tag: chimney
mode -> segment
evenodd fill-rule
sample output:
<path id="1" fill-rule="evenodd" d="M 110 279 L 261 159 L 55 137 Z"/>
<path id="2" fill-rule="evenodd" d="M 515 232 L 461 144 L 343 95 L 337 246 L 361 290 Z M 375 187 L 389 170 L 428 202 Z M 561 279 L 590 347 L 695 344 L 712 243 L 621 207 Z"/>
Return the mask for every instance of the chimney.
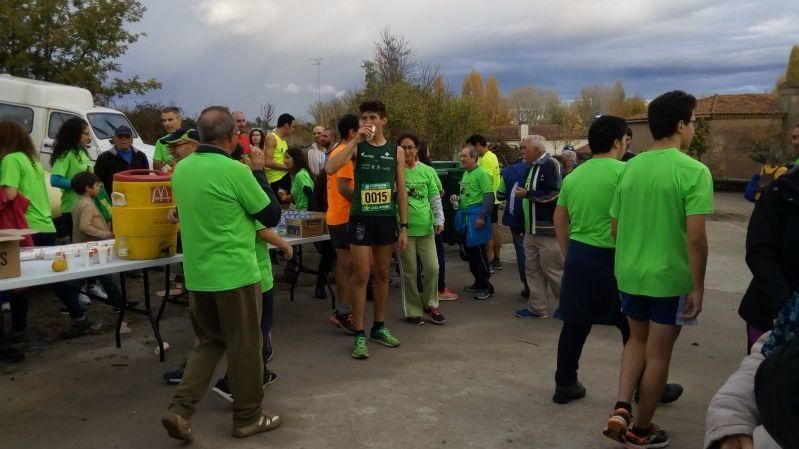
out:
<path id="1" fill-rule="evenodd" d="M 521 124 L 520 127 L 520 140 L 522 140 L 528 136 L 529 134 L 529 125 L 527 124 Z"/>

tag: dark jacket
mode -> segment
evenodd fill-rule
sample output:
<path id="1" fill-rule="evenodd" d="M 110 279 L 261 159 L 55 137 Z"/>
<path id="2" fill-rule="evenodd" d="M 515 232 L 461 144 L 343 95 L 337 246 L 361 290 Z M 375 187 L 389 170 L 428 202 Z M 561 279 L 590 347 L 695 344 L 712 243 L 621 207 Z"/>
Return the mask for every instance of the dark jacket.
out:
<path id="1" fill-rule="evenodd" d="M 525 188 L 528 192 L 525 201 L 531 202 L 529 207 L 531 230 L 525 230 L 526 233 L 555 236 L 553 218 L 561 186 L 562 176 L 560 162 L 546 154 L 532 163 L 531 171 L 525 179 Z"/>
<path id="2" fill-rule="evenodd" d="M 521 159 L 513 164 L 502 169 L 501 175 L 505 186 L 505 193 L 498 193 L 498 199 L 501 201 L 505 200 L 509 201 L 515 185 L 523 186 L 531 166 Z M 514 230 L 523 230 L 524 226 L 523 199 L 514 196 L 513 213 L 511 213 L 511 204 L 507 204 L 502 219 L 502 224 L 509 227 Z"/>
<path id="3" fill-rule="evenodd" d="M 109 195 L 113 192 L 113 176 L 117 173 L 128 170 L 137 169 L 149 169 L 150 167 L 147 157 L 144 153 L 132 147 L 133 154 L 129 165 L 118 153 L 115 147 L 104 152 L 98 156 L 94 169 L 95 173 L 100 179 Z"/>
<path id="4" fill-rule="evenodd" d="M 799 287 L 799 197 L 799 170 L 793 170 L 780 178 L 766 188 L 757 202 L 749 222 L 746 240 L 746 261 L 753 278 L 741 302 L 738 313 L 747 323 L 761 330 L 770 330 L 774 319 L 785 303 Z"/>

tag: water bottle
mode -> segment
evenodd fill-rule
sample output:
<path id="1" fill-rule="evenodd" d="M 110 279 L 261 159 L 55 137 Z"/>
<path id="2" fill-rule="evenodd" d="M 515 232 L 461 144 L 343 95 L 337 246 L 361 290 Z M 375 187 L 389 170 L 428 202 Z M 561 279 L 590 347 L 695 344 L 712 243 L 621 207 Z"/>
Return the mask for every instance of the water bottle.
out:
<path id="1" fill-rule="evenodd" d="M 118 256 L 123 259 L 128 257 L 128 250 L 126 238 L 125 236 L 120 236 L 118 240 L 117 248 Z"/>
<path id="2" fill-rule="evenodd" d="M 454 210 L 458 210 L 459 208 L 459 196 L 454 194 L 450 196 L 450 201 L 452 205 Z"/>

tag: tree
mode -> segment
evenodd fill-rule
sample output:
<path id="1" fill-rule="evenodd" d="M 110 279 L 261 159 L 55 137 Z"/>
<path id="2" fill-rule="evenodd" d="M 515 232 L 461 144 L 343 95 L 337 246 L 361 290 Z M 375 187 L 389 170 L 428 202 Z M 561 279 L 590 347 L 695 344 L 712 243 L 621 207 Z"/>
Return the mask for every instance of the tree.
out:
<path id="1" fill-rule="evenodd" d="M 610 94 L 608 109 L 607 113 L 617 116 L 622 117 L 625 115 L 625 110 L 624 105 L 626 94 L 623 86 L 620 80 L 616 80 L 613 88 Z"/>
<path id="2" fill-rule="evenodd" d="M 508 123 L 508 111 L 501 99 L 497 79 L 492 75 L 487 78 L 485 86 L 485 95 L 483 103 L 485 113 L 490 123 L 494 126 L 504 125 Z"/>
<path id="3" fill-rule="evenodd" d="M 794 45 L 791 51 L 785 76 L 785 82 L 791 85 L 799 85 L 799 45 Z"/>
<path id="4" fill-rule="evenodd" d="M 265 104 L 262 104 L 260 108 L 260 112 L 259 116 L 255 118 L 255 122 L 257 126 L 265 130 L 271 129 L 275 118 L 275 106 L 269 102 Z"/>
<path id="5" fill-rule="evenodd" d="M 629 117 L 634 115 L 641 114 L 647 112 L 647 101 L 642 97 L 637 95 L 632 97 L 626 98 L 624 101 L 624 117 Z"/>
<path id="6" fill-rule="evenodd" d="M 410 47 L 408 42 L 403 35 L 392 33 L 389 28 L 385 28 L 380 33 L 380 40 L 376 43 L 374 59 L 375 68 L 378 82 L 384 84 L 388 84 L 408 80 L 411 76 L 416 65 L 411 59 L 413 51 Z"/>
<path id="7" fill-rule="evenodd" d="M 462 95 L 470 97 L 480 101 L 484 98 L 484 87 L 481 74 L 474 70 L 471 71 L 464 80 L 462 91 Z"/>
<path id="8" fill-rule="evenodd" d="M 162 87 L 155 79 L 142 80 L 137 76 L 127 79 L 115 77 L 111 78 L 111 74 L 120 72 L 120 65 L 115 61 L 126 52 L 130 44 L 137 42 L 145 33 L 132 33 L 125 30 L 125 25 L 140 22 L 146 9 L 138 0 L 51 0 L 41 1 L 19 0 L 4 0 L 0 5 L 0 70 L 18 76 L 78 86 L 90 90 L 98 103 L 105 104 L 113 97 L 131 94 L 140 94 Z"/>
<path id="9" fill-rule="evenodd" d="M 702 156 L 706 153 L 709 147 L 709 142 L 708 142 L 710 131 L 710 127 L 706 118 L 697 118 L 695 124 L 695 131 L 694 136 L 688 149 L 688 154 L 696 159 L 701 161 Z"/>
<path id="10" fill-rule="evenodd" d="M 527 86 L 511 90 L 505 98 L 506 107 L 510 110 L 513 120 L 517 124 L 555 123 L 555 118 L 561 118 L 562 104 L 556 92 L 547 89 L 543 89 L 533 86 Z"/>
<path id="11" fill-rule="evenodd" d="M 174 104 L 167 105 L 157 102 L 142 102 L 136 103 L 133 107 L 127 106 L 123 106 L 121 110 L 128 118 L 133 126 L 138 132 L 145 143 L 154 144 L 157 139 L 164 136 L 165 132 L 161 120 L 161 111 L 168 106 L 174 106 Z M 184 121 L 183 126 L 189 126 Z"/>

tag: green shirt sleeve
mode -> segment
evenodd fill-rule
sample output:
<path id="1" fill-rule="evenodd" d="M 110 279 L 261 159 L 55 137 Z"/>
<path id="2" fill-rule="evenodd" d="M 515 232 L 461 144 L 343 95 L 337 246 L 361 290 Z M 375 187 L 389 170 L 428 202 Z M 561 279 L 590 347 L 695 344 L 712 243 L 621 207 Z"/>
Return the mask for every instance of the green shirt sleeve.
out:
<path id="1" fill-rule="evenodd" d="M 4 186 L 13 187 L 18 189 L 22 174 L 22 168 L 20 165 L 20 161 L 17 157 L 13 157 L 13 153 L 3 158 L 0 162 L 0 183 Z"/>
<path id="2" fill-rule="evenodd" d="M 155 147 L 153 158 L 154 161 L 164 162 L 164 163 L 173 161 L 173 157 L 169 154 L 167 146 L 159 138 L 156 142 Z"/>
<path id="3" fill-rule="evenodd" d="M 703 165 L 700 170 L 696 170 L 696 175 L 688 187 L 685 191 L 685 211 L 686 215 L 705 215 L 713 213 L 713 188 L 712 177 L 708 168 Z"/>
<path id="4" fill-rule="evenodd" d="M 58 159 L 55 162 L 52 166 L 51 170 L 51 174 L 61 176 L 69 180 L 68 176 L 67 176 L 70 170 L 70 166 L 72 158 L 71 156 L 71 152 L 69 152 Z"/>
<path id="5" fill-rule="evenodd" d="M 620 206 L 621 188 L 622 180 L 620 176 L 620 178 L 611 205 L 610 212 L 610 216 L 614 219 L 618 219 L 619 212 Z"/>
<path id="6" fill-rule="evenodd" d="M 249 214 L 254 214 L 264 209 L 270 202 L 269 198 L 258 183 L 248 167 L 243 164 L 239 164 L 231 172 L 230 180 L 236 196 L 244 209 Z"/>
<path id="7" fill-rule="evenodd" d="M 570 184 L 569 180 L 573 178 L 568 178 L 564 179 L 561 188 L 557 203 L 558 206 L 566 207 L 568 209 L 567 202 L 568 204 L 568 197 L 570 189 L 569 188 Z"/>

